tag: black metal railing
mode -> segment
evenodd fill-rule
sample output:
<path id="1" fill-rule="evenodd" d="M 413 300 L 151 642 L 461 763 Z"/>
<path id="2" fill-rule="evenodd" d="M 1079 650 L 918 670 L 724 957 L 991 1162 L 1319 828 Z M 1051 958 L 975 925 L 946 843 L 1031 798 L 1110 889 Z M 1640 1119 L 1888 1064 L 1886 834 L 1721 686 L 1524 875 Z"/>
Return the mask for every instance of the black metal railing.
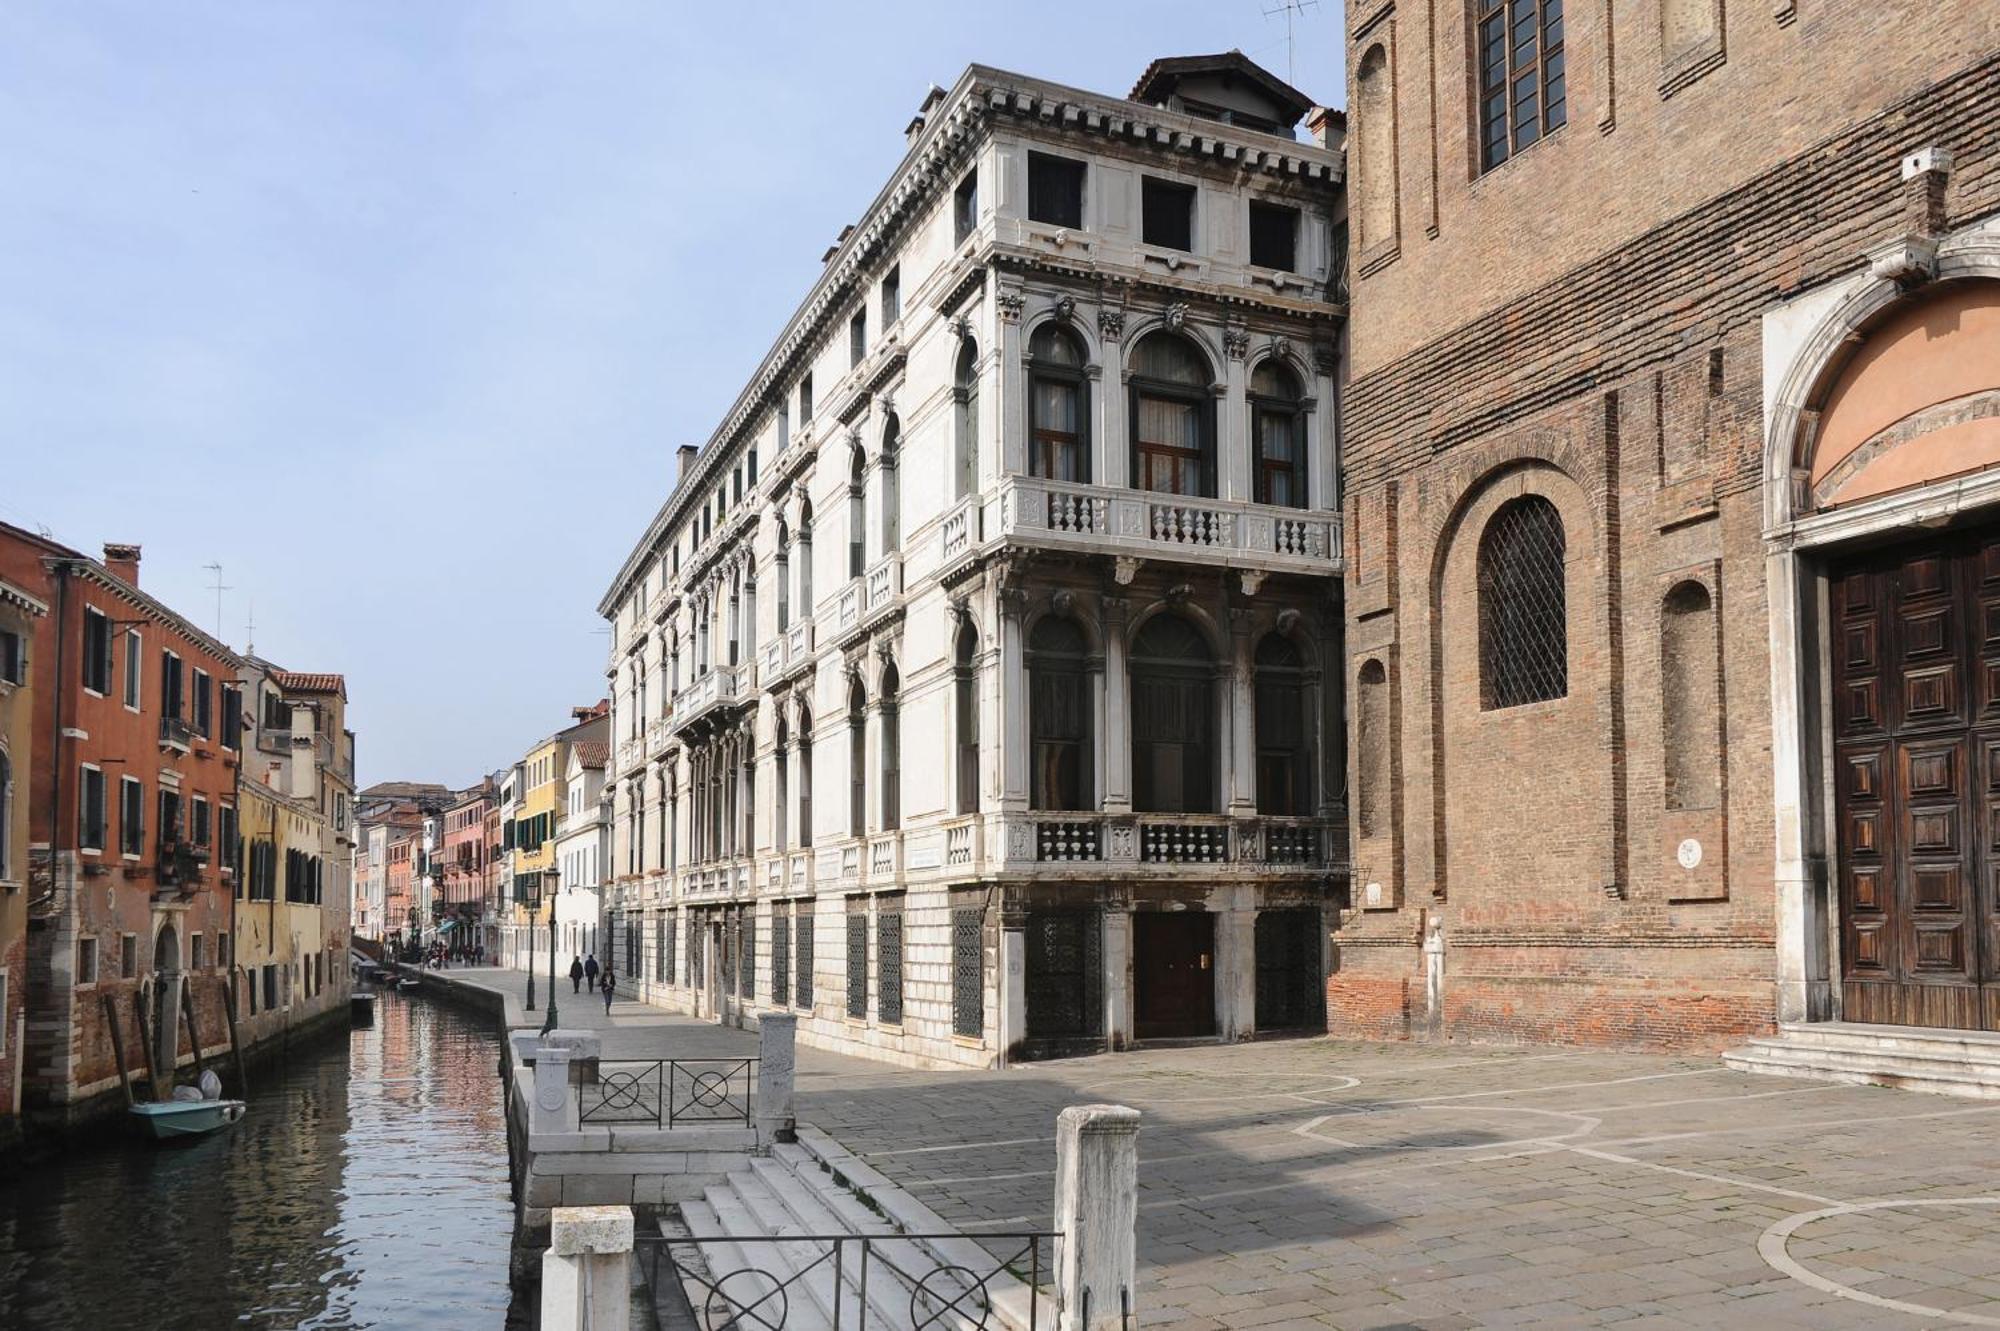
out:
<path id="1" fill-rule="evenodd" d="M 1040 1328 L 1043 1275 L 1053 1275 L 1053 1232 L 1024 1230 L 866 1235 L 638 1236 L 635 1253 L 655 1307 L 670 1307 L 682 1296 L 697 1325 L 716 1331 L 781 1331 L 789 1325 L 855 1328 L 894 1323 L 918 1331 L 1017 1325 L 1023 1313 L 1030 1331 Z M 987 1259 L 973 1266 L 938 1257 L 928 1242 L 977 1240 Z M 1010 1318 L 995 1311 L 998 1288 L 1018 1284 L 1027 1305 Z M 708 1256 L 734 1248 L 748 1264 L 719 1270 Z M 907 1317 L 885 1316 L 884 1309 L 900 1310 L 907 1300 Z M 1124 1322 L 1130 1326 L 1129 1297 Z M 785 1245 L 782 1255 L 769 1245 Z"/>
<path id="2" fill-rule="evenodd" d="M 580 1121 L 584 1123 L 672 1126 L 688 1123 L 728 1123 L 752 1125 L 757 1058 L 662 1060 L 643 1062 L 599 1062 L 597 1080 L 581 1087 Z"/>

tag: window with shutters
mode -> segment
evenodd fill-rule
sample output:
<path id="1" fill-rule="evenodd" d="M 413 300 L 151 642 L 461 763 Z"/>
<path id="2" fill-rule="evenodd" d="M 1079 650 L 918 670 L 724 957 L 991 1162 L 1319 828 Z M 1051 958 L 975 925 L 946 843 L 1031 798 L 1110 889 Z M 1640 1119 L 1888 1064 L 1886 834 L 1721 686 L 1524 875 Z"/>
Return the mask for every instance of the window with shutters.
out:
<path id="1" fill-rule="evenodd" d="M 1567 695 L 1565 536 L 1560 516 L 1548 498 L 1528 494 L 1504 504 L 1491 518 L 1482 536 L 1478 554 L 1478 599 L 1482 705 L 1488 711 L 1560 698 Z"/>
<path id="2" fill-rule="evenodd" d="M 868 1000 L 868 920 L 865 904 L 858 906 L 850 904 L 846 918 L 846 1013 L 849 1018 L 859 1020 L 866 1019 Z"/>
<path id="3" fill-rule="evenodd" d="M 1084 810 L 1092 807 L 1092 779 L 1091 702 L 1087 664 L 1087 646 L 1081 629 L 1070 619 L 1050 614 L 1037 622 L 1030 635 L 1028 657 L 1030 686 L 1031 772 L 1031 807 L 1037 810 Z"/>
<path id="4" fill-rule="evenodd" d="M 1056 323 L 1045 323 L 1031 336 L 1029 350 L 1030 471 L 1035 476 L 1087 484 L 1090 480 L 1087 425 L 1088 387 L 1084 346 L 1074 333 Z"/>
<path id="5" fill-rule="evenodd" d="M 145 801 L 142 781 L 131 777 L 122 777 L 120 783 L 120 850 L 123 855 L 133 857 L 141 855 L 144 849 Z"/>
<path id="6" fill-rule="evenodd" d="M 1564 46 L 1564 0 L 1475 0 L 1475 43 L 1479 105 L 1481 170 L 1490 170 L 1566 123 L 1566 56 Z"/>
<path id="7" fill-rule="evenodd" d="M 953 909 L 951 917 L 951 962 L 954 1033 L 964 1038 L 979 1039 L 984 1031 L 983 941 L 982 936 L 983 912 L 976 908 Z"/>
<path id="8" fill-rule="evenodd" d="M 131 629 L 124 635 L 124 652 L 123 705 L 130 710 L 138 710 L 142 704 L 143 652 L 143 639 L 139 630 Z"/>
<path id="9" fill-rule="evenodd" d="M 82 766 L 79 795 L 79 847 L 84 850 L 99 851 L 105 849 L 107 834 L 107 803 L 105 775 L 99 767 Z"/>
<path id="10" fill-rule="evenodd" d="M 81 663 L 82 685 L 85 690 L 101 695 L 108 695 L 111 689 L 112 664 L 111 657 L 111 623 L 109 617 L 93 608 L 86 607 L 84 613 L 83 650 Z"/>
<path id="11" fill-rule="evenodd" d="M 903 1018 L 903 906 L 899 901 L 878 905 L 877 924 L 877 1005 L 878 1019 L 882 1024 L 901 1025 Z"/>

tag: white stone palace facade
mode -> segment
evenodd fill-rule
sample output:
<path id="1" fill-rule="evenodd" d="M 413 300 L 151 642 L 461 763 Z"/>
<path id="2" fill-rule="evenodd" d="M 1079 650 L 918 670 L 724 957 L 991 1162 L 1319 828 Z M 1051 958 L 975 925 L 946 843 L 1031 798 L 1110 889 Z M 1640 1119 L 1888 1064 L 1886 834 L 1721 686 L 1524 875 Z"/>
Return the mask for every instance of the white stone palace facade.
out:
<path id="1" fill-rule="evenodd" d="M 794 1010 L 805 1042 L 916 1064 L 980 1065 L 1173 1038 L 1239 1039 L 1275 1029 L 1323 1029 L 1327 926 L 1347 889 L 1338 420 L 1345 236 L 1340 119 L 1233 52 L 1154 63 L 1128 98 L 1099 95 L 975 65 L 921 108 L 903 161 L 852 228 L 706 445 L 682 448 L 678 481 L 599 604 L 611 627 L 611 863 L 606 866 L 606 943 L 630 995 L 732 1023 Z"/>

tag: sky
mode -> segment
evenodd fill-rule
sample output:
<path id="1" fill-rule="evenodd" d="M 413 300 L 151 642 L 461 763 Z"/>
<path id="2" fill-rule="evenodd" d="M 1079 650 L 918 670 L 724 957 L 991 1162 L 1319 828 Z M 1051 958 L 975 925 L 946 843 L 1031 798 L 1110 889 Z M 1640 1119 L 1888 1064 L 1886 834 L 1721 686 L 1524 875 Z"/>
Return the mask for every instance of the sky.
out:
<path id="1" fill-rule="evenodd" d="M 1009 0 L 1005 3 L 695 4 L 677 0 L 173 0 L 10 0 L 0 8 L 0 518 L 96 555 L 107 540 L 142 544 L 141 586 L 214 633 L 220 563 L 222 638 L 292 669 L 345 674 L 361 778 L 472 783 L 602 696 L 609 639 L 595 605 L 671 486 L 676 445 L 705 442 L 819 271 L 821 253 L 868 203 L 903 154 L 903 129 L 933 82 L 946 87 L 973 60 L 1103 92 L 1124 93 L 1151 58 L 1239 48 L 1284 77 L 1288 51 L 1279 0 Z M 1323 0 L 1294 17 L 1294 82 L 1310 96 L 1340 104 L 1339 0 Z"/>

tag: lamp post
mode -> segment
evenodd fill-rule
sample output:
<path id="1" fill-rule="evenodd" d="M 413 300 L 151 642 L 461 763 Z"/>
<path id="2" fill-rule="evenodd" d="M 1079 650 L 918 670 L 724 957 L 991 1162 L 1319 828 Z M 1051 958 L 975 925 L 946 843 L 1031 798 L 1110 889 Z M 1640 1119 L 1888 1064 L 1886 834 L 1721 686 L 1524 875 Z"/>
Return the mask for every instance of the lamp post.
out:
<path id="1" fill-rule="evenodd" d="M 556 949 L 556 937 L 554 929 L 554 915 L 556 907 L 556 892 L 553 881 L 548 896 L 549 966 L 548 986 L 549 996 L 545 1021 L 541 1031 L 545 1035 L 555 1031 L 557 1024 Z M 556 876 L 555 871 L 549 871 L 547 876 L 554 881 Z"/>

